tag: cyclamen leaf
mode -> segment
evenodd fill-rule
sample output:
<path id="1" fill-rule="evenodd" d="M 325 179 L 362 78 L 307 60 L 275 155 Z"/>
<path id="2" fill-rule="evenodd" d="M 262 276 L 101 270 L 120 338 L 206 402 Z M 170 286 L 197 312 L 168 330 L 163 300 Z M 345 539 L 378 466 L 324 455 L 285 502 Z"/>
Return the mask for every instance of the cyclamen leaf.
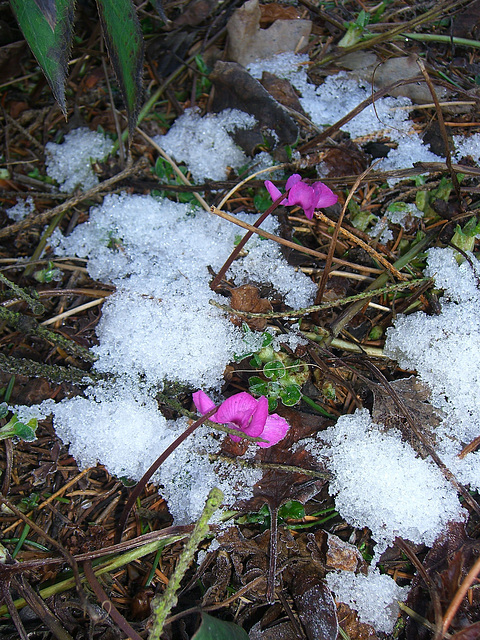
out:
<path id="1" fill-rule="evenodd" d="M 248 640 L 248 635 L 242 628 L 235 624 L 230 622 L 226 622 L 218 619 L 205 613 L 202 613 L 202 622 L 200 627 L 191 639 L 194 640 Z"/>
<path id="2" fill-rule="evenodd" d="M 73 32 L 74 0 L 20 0 L 11 0 L 12 9 L 29 47 L 37 60 L 65 117 L 66 113 L 65 91 L 64 87 L 68 69 L 68 61 Z M 56 6 L 52 12 L 52 4 Z M 52 29 L 52 19 L 55 23 Z"/>
<path id="3" fill-rule="evenodd" d="M 143 38 L 135 7 L 131 0 L 97 0 L 97 5 L 102 27 L 105 42 L 127 111 L 128 125 L 130 136 L 132 136 L 136 123 L 140 102 L 142 83 L 143 55 Z"/>
<path id="4" fill-rule="evenodd" d="M 57 12 L 56 9 L 56 4 L 55 0 L 35 0 L 35 2 L 47 21 L 53 32 L 55 28 Z"/>

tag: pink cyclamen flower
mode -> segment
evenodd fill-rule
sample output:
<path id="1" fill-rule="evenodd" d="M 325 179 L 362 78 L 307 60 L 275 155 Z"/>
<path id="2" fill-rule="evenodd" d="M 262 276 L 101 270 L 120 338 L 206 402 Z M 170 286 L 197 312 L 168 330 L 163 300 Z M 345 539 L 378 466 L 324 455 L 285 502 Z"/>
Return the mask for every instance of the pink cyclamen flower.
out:
<path id="1" fill-rule="evenodd" d="M 308 219 L 313 219 L 314 209 L 327 207 L 336 203 L 338 198 L 326 185 L 321 182 L 314 182 L 311 186 L 304 182 L 299 174 L 294 174 L 286 181 L 286 189 L 290 190 L 288 196 L 280 203 L 287 206 L 300 205 L 304 210 L 305 214 Z M 272 182 L 267 180 L 265 183 L 267 190 L 274 201 L 281 197 L 281 192 Z"/>
<path id="2" fill-rule="evenodd" d="M 245 391 L 232 396 L 224 401 L 209 419 L 213 422 L 226 425 L 231 428 L 239 430 L 252 437 L 261 437 L 268 442 L 256 442 L 259 447 L 268 447 L 272 446 L 284 438 L 290 426 L 285 419 L 277 414 L 268 415 L 268 400 L 264 395 L 257 400 Z M 204 415 L 215 407 L 215 403 L 202 391 L 200 390 L 193 393 L 193 401 L 198 411 Z M 229 435 L 236 442 L 240 442 L 242 438 L 238 436 Z"/>

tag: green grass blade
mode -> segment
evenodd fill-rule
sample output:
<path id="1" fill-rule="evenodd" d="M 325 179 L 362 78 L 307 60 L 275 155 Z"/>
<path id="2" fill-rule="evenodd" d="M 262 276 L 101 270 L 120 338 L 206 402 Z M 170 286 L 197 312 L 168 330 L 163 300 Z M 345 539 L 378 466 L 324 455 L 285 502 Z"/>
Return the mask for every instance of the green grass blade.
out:
<path id="1" fill-rule="evenodd" d="M 65 81 L 67 74 L 67 66 L 72 37 L 74 0 L 55 0 L 50 2 L 31 0 L 11 0 L 11 6 L 28 45 L 38 62 L 64 115 L 66 116 L 65 87 Z M 53 3 L 56 10 L 51 9 Z"/>
<path id="2" fill-rule="evenodd" d="M 140 104 L 143 63 L 143 38 L 135 7 L 132 0 L 97 0 L 97 5 L 107 48 L 123 98 L 127 111 L 129 133 L 132 135 L 135 127 Z"/>

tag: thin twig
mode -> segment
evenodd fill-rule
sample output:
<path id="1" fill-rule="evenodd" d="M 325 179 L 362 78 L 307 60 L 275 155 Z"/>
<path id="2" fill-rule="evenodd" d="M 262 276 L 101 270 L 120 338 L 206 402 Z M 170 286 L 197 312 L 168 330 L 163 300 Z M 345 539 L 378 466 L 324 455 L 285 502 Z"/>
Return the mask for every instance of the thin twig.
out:
<path id="1" fill-rule="evenodd" d="M 317 258 L 321 260 L 326 260 L 327 254 L 310 249 L 292 242 L 251 225 L 221 210 L 214 206 L 209 210 L 216 215 L 236 225 L 249 230 L 258 235 L 300 252 Z M 384 273 L 380 269 L 365 267 L 361 265 L 357 265 L 338 258 L 334 258 L 333 263 L 366 272 L 371 273 Z"/>
<path id="2" fill-rule="evenodd" d="M 296 310 L 290 310 L 279 312 L 272 312 L 258 313 L 233 309 L 227 305 L 223 305 L 214 300 L 209 301 L 211 305 L 221 309 L 233 315 L 248 318 L 265 318 L 267 319 L 293 317 L 300 317 L 327 309 L 344 305 L 393 292 L 400 291 L 429 281 L 433 282 L 432 278 L 421 278 L 414 280 L 388 285 L 383 288 L 368 290 L 358 294 L 344 298 Z"/>
<path id="3" fill-rule="evenodd" d="M 464 598 L 476 579 L 480 572 L 480 556 L 474 564 L 463 581 L 455 595 L 446 612 L 443 620 L 442 629 L 443 634 L 446 634 Z"/>
<path id="4" fill-rule="evenodd" d="M 460 189 L 460 185 L 456 173 L 453 169 L 452 159 L 448 140 L 448 136 L 443 116 L 442 110 L 440 106 L 438 97 L 429 75 L 422 60 L 417 56 L 416 61 L 424 77 L 435 104 L 436 112 L 440 131 L 444 142 L 446 162 L 455 192 L 457 196 L 458 203 L 462 211 L 463 211 L 462 199 Z"/>
<path id="5" fill-rule="evenodd" d="M 407 276 L 401 273 L 392 265 L 378 252 L 371 246 L 343 227 L 339 227 L 340 233 L 363 249 L 375 260 L 387 269 L 395 277 L 400 280 L 405 280 Z M 336 223 L 321 212 L 317 212 L 316 217 L 330 225 L 334 226 Z M 329 272 L 329 277 L 333 273 Z M 351 193 L 355 192 L 353 188 Z M 333 238 L 332 243 L 333 245 Z"/>
<path id="6" fill-rule="evenodd" d="M 65 211 L 74 207 L 78 204 L 108 190 L 116 183 L 144 169 L 147 165 L 147 161 L 143 157 L 134 165 L 125 169 L 114 176 L 100 183 L 86 192 L 82 192 L 66 201 L 54 208 L 33 217 L 28 217 L 21 221 L 8 226 L 0 230 L 0 239 L 14 235 L 21 231 L 34 225 L 42 226 L 48 223 L 52 218 Z"/>

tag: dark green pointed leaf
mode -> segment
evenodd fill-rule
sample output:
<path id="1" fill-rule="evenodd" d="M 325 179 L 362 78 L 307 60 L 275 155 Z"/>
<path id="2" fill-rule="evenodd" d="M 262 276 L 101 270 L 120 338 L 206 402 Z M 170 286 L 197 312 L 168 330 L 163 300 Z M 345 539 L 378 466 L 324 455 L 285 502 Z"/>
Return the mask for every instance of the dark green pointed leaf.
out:
<path id="1" fill-rule="evenodd" d="M 97 5 L 100 17 L 104 37 L 107 48 L 127 111 L 128 125 L 130 136 L 132 136 L 135 126 L 140 104 L 142 81 L 143 59 L 143 38 L 135 7 L 131 0 L 97 0 Z"/>
<path id="2" fill-rule="evenodd" d="M 230 622 L 226 622 L 213 617 L 205 613 L 202 613 L 202 622 L 200 627 L 191 639 L 194 640 L 248 640 L 248 635 L 242 628 L 235 624 Z"/>
<path id="3" fill-rule="evenodd" d="M 55 21 L 53 31 L 51 26 L 52 10 L 49 11 L 50 19 L 46 18 L 44 12 L 40 7 L 36 0 L 11 0 L 12 9 L 27 42 L 45 75 L 54 95 L 64 115 L 66 116 L 65 91 L 64 87 L 68 69 L 68 60 L 72 38 L 74 0 L 55 0 Z M 51 8 L 51 1 L 47 4 Z"/>
<path id="4" fill-rule="evenodd" d="M 56 0 L 35 0 L 38 7 L 47 21 L 53 32 L 55 28 L 57 12 L 56 9 Z"/>

